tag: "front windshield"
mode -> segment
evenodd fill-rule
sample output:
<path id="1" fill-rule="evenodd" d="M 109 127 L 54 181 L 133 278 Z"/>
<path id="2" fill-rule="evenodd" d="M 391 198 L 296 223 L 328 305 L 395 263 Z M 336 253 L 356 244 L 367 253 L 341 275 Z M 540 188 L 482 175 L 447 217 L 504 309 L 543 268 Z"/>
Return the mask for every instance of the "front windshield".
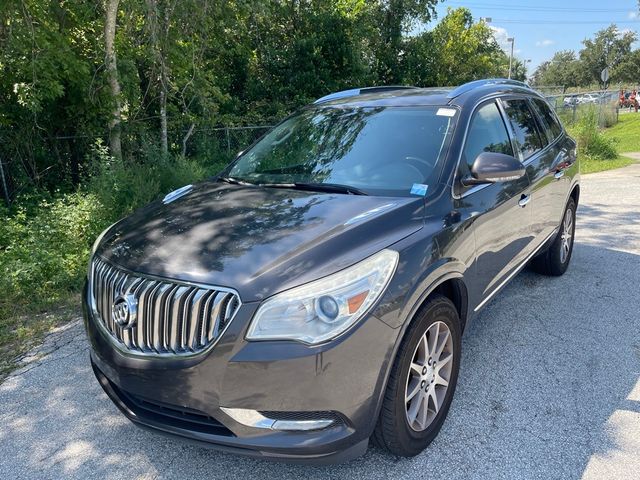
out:
<path id="1" fill-rule="evenodd" d="M 450 108 L 428 107 L 312 107 L 290 117 L 274 128 L 233 164 L 226 174 L 234 179 L 257 184 L 323 183 L 344 185 L 377 195 L 409 195 L 414 185 L 428 185 L 434 178 L 443 159 L 453 127 L 456 110 Z"/>

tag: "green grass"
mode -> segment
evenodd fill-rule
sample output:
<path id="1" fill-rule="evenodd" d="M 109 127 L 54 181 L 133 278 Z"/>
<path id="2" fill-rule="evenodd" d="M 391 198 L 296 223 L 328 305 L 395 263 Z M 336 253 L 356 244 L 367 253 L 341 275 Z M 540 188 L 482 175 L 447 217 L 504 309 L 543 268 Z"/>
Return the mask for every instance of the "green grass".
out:
<path id="1" fill-rule="evenodd" d="M 586 174 L 600 172 L 624 167 L 634 163 L 634 160 L 621 156 L 615 159 L 608 160 L 593 158 L 584 156 L 580 159 L 581 173 Z"/>
<path id="2" fill-rule="evenodd" d="M 605 130 L 604 135 L 609 138 L 615 139 L 618 152 L 622 153 L 627 152 L 640 152 L 640 113 L 631 112 L 633 113 L 621 113 L 619 117 L 619 122 L 615 125 Z"/>

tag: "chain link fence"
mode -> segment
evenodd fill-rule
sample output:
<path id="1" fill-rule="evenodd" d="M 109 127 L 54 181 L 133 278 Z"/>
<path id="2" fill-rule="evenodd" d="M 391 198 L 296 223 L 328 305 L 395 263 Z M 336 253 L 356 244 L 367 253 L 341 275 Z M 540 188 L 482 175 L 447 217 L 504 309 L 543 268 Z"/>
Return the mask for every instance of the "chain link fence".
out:
<path id="1" fill-rule="evenodd" d="M 618 122 L 620 111 L 618 100 L 618 93 L 610 90 L 600 90 L 587 92 L 555 94 L 545 94 L 547 99 L 558 115 L 561 120 L 566 124 L 572 124 L 578 122 L 586 112 L 596 111 L 599 126 L 604 128 L 613 125 Z"/>
<path id="2" fill-rule="evenodd" d="M 59 134 L 36 138 L 36 143 L 29 140 L 22 142 L 0 142 L 0 202 L 9 206 L 13 198 L 32 187 L 55 188 L 63 178 L 76 184 L 90 165 L 91 161 L 100 145 L 104 146 L 108 144 L 108 135 L 87 135 Z M 246 149 L 271 128 L 268 124 L 245 126 L 192 128 L 186 131 L 170 131 L 168 140 L 170 154 L 197 159 L 199 163 L 214 168 L 221 167 L 233 159 L 237 153 Z M 127 156 L 132 159 L 145 158 L 152 161 L 161 154 L 159 133 L 146 130 L 138 131 L 123 124 L 122 144 Z M 7 132 L 0 131 L 0 140 L 9 138 Z M 26 148 L 33 143 L 38 148 Z"/>
<path id="3" fill-rule="evenodd" d="M 255 125 L 253 126 L 229 127 L 203 128 L 188 131 L 173 141 L 173 150 L 179 151 L 184 155 L 188 157 L 211 158 L 212 161 L 223 159 L 227 161 L 233 158 L 237 153 L 246 149 L 269 130 L 272 127 L 268 125 Z"/>

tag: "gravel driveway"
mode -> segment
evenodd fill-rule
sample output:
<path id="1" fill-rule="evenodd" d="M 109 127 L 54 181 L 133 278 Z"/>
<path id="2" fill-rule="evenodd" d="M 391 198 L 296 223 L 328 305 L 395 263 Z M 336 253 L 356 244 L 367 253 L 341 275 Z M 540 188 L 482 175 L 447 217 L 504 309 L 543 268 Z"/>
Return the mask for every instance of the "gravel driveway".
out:
<path id="1" fill-rule="evenodd" d="M 525 271 L 483 311 L 465 335 L 459 384 L 449 417 L 436 441 L 422 454 L 412 459 L 397 459 L 371 448 L 365 456 L 345 465 L 326 467 L 302 467 L 248 459 L 188 445 L 134 427 L 121 415 L 102 392 L 89 367 L 87 346 L 79 323 L 74 323 L 50 336 L 40 349 L 24 360 L 26 366 L 0 384 L 0 478 L 208 478 L 352 478 L 356 479 L 387 478 L 562 478 L 640 478 L 640 163 L 623 169 L 584 177 L 573 262 L 564 278 L 547 278 Z"/>

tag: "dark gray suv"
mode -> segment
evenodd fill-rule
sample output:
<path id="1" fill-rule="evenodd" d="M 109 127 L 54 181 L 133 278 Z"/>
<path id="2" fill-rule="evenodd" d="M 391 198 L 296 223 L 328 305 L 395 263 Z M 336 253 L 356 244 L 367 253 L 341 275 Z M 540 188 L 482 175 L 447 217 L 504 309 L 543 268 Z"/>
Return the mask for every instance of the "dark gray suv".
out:
<path id="1" fill-rule="evenodd" d="M 527 263 L 544 275 L 562 275 L 570 263 L 579 190 L 575 145 L 542 96 L 521 83 L 499 79 L 473 82 L 454 89 L 383 87 L 352 90 L 329 95 L 283 120 L 213 179 L 179 189 L 108 228 L 94 244 L 83 301 L 93 369 L 104 390 L 126 416 L 140 426 L 237 453 L 291 461 L 336 462 L 364 453 L 370 440 L 397 455 L 410 456 L 419 453 L 433 440 L 444 422 L 455 390 L 461 355 L 461 335 L 473 318 Z"/>

